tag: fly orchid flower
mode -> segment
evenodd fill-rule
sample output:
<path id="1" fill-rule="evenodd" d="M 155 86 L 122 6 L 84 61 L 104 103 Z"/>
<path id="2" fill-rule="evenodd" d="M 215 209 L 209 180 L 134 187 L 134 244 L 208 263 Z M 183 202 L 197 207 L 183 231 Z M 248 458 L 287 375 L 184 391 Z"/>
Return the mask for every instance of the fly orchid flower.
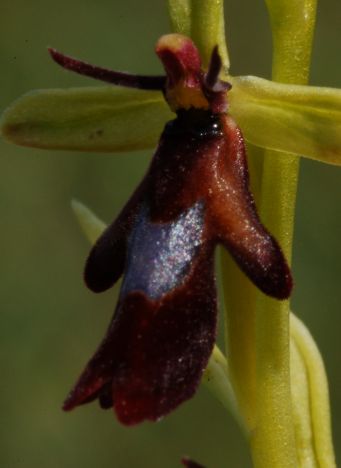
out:
<path id="1" fill-rule="evenodd" d="M 164 415 L 194 392 L 213 343 L 215 332 L 215 302 L 212 251 L 215 244 L 222 243 L 236 261 L 223 263 L 223 284 L 227 329 L 227 358 L 215 347 L 204 376 L 209 387 L 225 406 L 232 410 L 249 440 L 255 468 L 279 466 L 335 466 L 331 434 L 327 381 L 320 354 L 306 327 L 291 313 L 289 301 L 275 301 L 260 292 L 280 298 L 288 297 L 291 287 L 290 272 L 276 241 L 270 236 L 259 221 L 248 186 L 243 144 L 235 120 L 248 141 L 267 150 L 258 175 L 261 216 L 280 242 L 286 255 L 290 259 L 299 155 L 333 164 L 341 165 L 341 90 L 307 86 L 316 4 L 315 0 L 266 0 L 271 20 L 274 46 L 273 63 L 273 82 L 255 77 L 234 77 L 229 75 L 228 58 L 224 35 L 223 2 L 168 0 L 173 31 L 193 38 L 200 51 L 203 67 L 193 44 L 182 36 L 174 36 L 160 55 L 168 77 L 141 77 L 94 67 L 51 50 L 54 59 L 66 68 L 121 86 L 32 92 L 15 102 L 3 115 L 2 136 L 18 144 L 35 147 L 109 152 L 153 148 L 166 122 L 177 116 L 165 129 L 148 173 L 127 206 L 94 247 L 88 261 L 85 275 L 89 286 L 97 291 L 110 287 L 123 271 L 124 278 L 116 313 L 104 341 L 84 372 L 66 403 L 66 409 L 98 398 L 103 407 L 114 406 L 122 422 L 130 424 Z M 91 242 L 103 230 L 103 224 L 81 205 L 75 210 Z M 183 55 L 176 45 L 176 37 L 193 51 Z M 161 266 L 168 265 L 160 277 L 154 273 Z M 258 239 L 260 251 L 252 251 L 252 243 Z M 148 242 L 150 238 L 160 247 L 153 250 Z M 148 341 L 148 327 L 156 329 Z M 197 301 L 197 311 L 192 307 L 191 296 Z M 162 401 L 161 392 L 168 395 L 169 402 Z M 182 383 L 185 368 L 191 370 Z M 170 385 L 170 378 L 176 379 L 176 388 Z M 205 154 L 213 161 L 208 168 Z M 254 288 L 244 273 L 259 287 Z M 223 63 L 219 80 L 220 55 Z M 138 343 L 135 349 L 125 344 Z M 175 341 L 177 348 L 166 346 Z M 166 161 L 167 149 L 172 158 Z M 176 354 L 180 359 L 174 368 Z M 96 362 L 105 367 L 96 369 Z M 181 307 L 173 308 L 176 300 Z"/>
<path id="2" fill-rule="evenodd" d="M 126 424 L 136 424 L 146 419 L 157 420 L 191 397 L 197 388 L 212 351 L 215 339 L 217 307 L 214 273 L 214 248 L 219 243 L 223 244 L 240 267 L 263 292 L 279 299 L 288 298 L 292 285 L 290 271 L 277 243 L 260 222 L 248 184 L 248 170 L 242 133 L 228 113 L 228 83 L 219 80 L 221 61 L 217 48 L 213 49 L 207 74 L 202 70 L 199 52 L 190 39 L 177 33 L 161 37 L 155 49 L 166 70 L 166 77 L 141 77 L 104 70 L 65 56 L 51 49 L 52 57 L 65 68 L 125 86 L 160 89 L 177 117 L 166 125 L 147 174 L 116 220 L 107 228 L 90 253 L 85 270 L 85 282 L 95 293 L 109 289 L 123 274 L 123 281 L 117 308 L 104 340 L 84 371 L 64 405 L 66 411 L 98 397 L 101 407 L 114 407 L 120 421 Z"/>

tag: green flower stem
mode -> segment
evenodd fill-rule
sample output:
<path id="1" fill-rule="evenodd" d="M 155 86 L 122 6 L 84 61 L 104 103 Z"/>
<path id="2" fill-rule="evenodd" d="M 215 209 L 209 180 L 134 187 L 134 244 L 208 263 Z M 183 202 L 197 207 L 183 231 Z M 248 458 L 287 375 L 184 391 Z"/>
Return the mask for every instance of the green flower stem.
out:
<path id="1" fill-rule="evenodd" d="M 191 34 L 191 0 L 168 0 L 168 10 L 170 18 L 172 31 L 188 36 L 192 35 Z"/>
<path id="2" fill-rule="evenodd" d="M 218 45 L 220 55 L 222 59 L 225 73 L 228 73 L 229 65 L 229 60 L 225 38 L 224 17 L 224 0 L 192 0 L 192 22 L 191 35 L 193 39 L 200 51 L 204 67 L 207 67 L 210 59 L 213 48 Z"/>
<path id="3" fill-rule="evenodd" d="M 273 80 L 283 83 L 302 84 L 306 84 L 309 74 L 311 51 L 315 22 L 317 0 L 266 0 L 266 2 L 271 23 L 273 44 L 272 71 L 272 76 Z"/>
<path id="4" fill-rule="evenodd" d="M 251 435 L 250 441 L 253 460 L 256 468 L 267 468 L 298 467 L 297 463 L 294 430 L 292 416 L 290 377 L 290 360 L 289 337 L 288 308 L 287 302 L 278 302 L 266 297 L 258 299 L 256 315 L 256 336 L 255 340 L 256 356 L 256 396 L 257 420 L 255 429 Z"/>
<path id="5" fill-rule="evenodd" d="M 207 68 L 213 48 L 217 45 L 223 62 L 224 72 L 228 74 L 229 64 L 229 59 L 225 40 L 224 21 L 224 0 L 168 0 L 168 8 L 173 32 L 184 34 L 192 38 L 200 50 L 203 66 Z"/>
<path id="6" fill-rule="evenodd" d="M 257 381 L 256 392 L 257 422 L 256 427 L 251 436 L 251 448 L 255 467 L 268 468 L 297 467 L 295 436 L 292 415 L 290 375 L 289 301 L 276 301 L 257 292 L 256 305 L 255 338 L 256 368 L 256 377 Z M 264 160 L 263 171 L 262 197 L 260 208 L 262 219 L 279 241 L 288 259 L 291 255 L 295 200 L 298 170 L 298 157 L 292 157 L 287 154 L 283 157 L 267 153 Z"/>
<path id="7" fill-rule="evenodd" d="M 257 292 L 256 333 L 256 362 L 257 384 L 256 396 L 257 412 L 257 426 L 251 437 L 251 447 L 255 467 L 269 468 L 294 467 L 298 466 L 291 399 L 289 319 L 290 310 L 288 301 L 283 302 L 275 301 Z M 281 82 L 303 84 L 307 83 L 315 15 L 315 2 L 310 1 L 267 0 L 272 27 L 274 47 L 273 52 L 273 80 Z M 287 258 L 291 257 L 295 205 L 299 164 L 297 157 L 286 154 L 280 155 L 273 152 L 266 152 L 264 161 L 260 212 L 262 219 L 281 244 Z"/>

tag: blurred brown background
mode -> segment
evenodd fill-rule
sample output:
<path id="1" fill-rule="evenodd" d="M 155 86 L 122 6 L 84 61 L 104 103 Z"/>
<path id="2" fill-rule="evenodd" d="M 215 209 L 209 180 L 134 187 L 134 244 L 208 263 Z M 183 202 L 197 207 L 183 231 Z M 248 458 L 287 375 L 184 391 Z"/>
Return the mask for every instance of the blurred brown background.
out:
<path id="1" fill-rule="evenodd" d="M 104 219 L 109 222 L 120 208 L 142 175 L 151 153 L 104 155 L 36 150 L 16 147 L 0 142 L 0 181 L 1 257 L 0 267 L 1 329 L 0 465 L 5 468 L 96 468 L 176 468 L 181 456 L 187 454 L 211 468 L 251 466 L 247 447 L 234 421 L 203 387 L 195 398 L 158 424 L 146 424 L 128 429 L 119 425 L 110 412 L 100 411 L 95 403 L 65 415 L 60 409 L 64 397 L 104 333 L 115 304 L 116 290 L 97 296 L 87 291 L 82 282 L 82 268 L 89 246 L 80 231 L 69 206 L 72 197 L 82 200 Z M 154 43 L 160 35 L 169 31 L 165 1 L 150 0 L 46 1 L 2 0 L 0 10 L 0 110 L 28 89 L 92 85 L 88 79 L 62 71 L 47 57 L 46 46 L 53 46 L 67 53 L 104 66 L 140 73 L 158 73 L 162 70 L 153 52 Z M 340 326 L 341 216 L 341 169 L 303 160 L 298 198 L 294 259 L 296 285 L 293 303 L 295 311 L 305 320 L 315 337 L 324 356 L 330 381 L 335 445 L 340 460 L 341 412 Z M 252 74 L 266 77 L 270 75 L 271 40 L 264 1 L 230 0 L 226 2 L 227 28 L 233 74 Z M 313 85 L 341 86 L 340 35 L 341 3 L 337 0 L 324 0 L 319 7 L 311 77 Z"/>

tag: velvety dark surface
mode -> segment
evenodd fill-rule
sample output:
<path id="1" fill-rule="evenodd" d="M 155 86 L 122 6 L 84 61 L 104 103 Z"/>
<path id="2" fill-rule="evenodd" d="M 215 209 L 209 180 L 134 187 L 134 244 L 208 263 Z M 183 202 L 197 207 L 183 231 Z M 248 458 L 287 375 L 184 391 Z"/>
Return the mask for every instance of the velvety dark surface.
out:
<path id="1" fill-rule="evenodd" d="M 90 289 L 96 292 L 105 290 L 116 282 L 120 275 L 124 275 L 118 304 L 111 324 L 104 340 L 65 402 L 64 409 L 68 410 L 98 397 L 102 406 L 113 406 L 120 421 L 128 425 L 137 424 L 146 419 L 156 421 L 192 396 L 196 391 L 213 347 L 216 334 L 216 299 L 213 249 L 219 241 L 226 247 L 242 269 L 261 290 L 279 299 L 287 298 L 291 292 L 292 280 L 289 268 L 277 243 L 268 233 L 259 220 L 252 195 L 249 190 L 249 177 L 243 137 L 235 122 L 226 114 L 217 114 L 199 109 L 179 110 L 179 117 L 167 124 L 147 174 L 119 216 L 97 241 L 86 263 L 85 280 Z"/>

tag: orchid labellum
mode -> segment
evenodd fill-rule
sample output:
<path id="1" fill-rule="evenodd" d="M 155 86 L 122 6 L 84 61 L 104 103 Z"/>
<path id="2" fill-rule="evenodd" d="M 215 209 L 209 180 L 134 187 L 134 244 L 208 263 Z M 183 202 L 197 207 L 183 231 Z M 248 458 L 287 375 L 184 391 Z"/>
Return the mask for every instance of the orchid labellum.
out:
<path id="1" fill-rule="evenodd" d="M 222 244 L 253 283 L 266 294 L 278 299 L 288 298 L 292 288 L 291 274 L 278 243 L 268 232 L 259 219 L 249 187 L 247 162 L 243 137 L 240 130 L 228 112 L 228 91 L 232 85 L 219 79 L 221 61 L 217 47 L 213 49 L 207 73 L 203 71 L 198 50 L 190 39 L 177 33 L 160 37 L 155 50 L 164 65 L 166 76 L 136 76 L 95 67 L 50 49 L 51 56 L 65 68 L 121 86 L 162 90 L 171 110 L 176 113 L 176 118 L 166 124 L 147 174 L 117 218 L 106 230 L 91 251 L 85 267 L 85 282 L 92 291 L 101 292 L 111 287 L 123 275 L 121 290 L 115 313 L 105 337 L 63 405 L 68 410 L 97 398 L 103 408 L 114 407 L 120 422 L 129 425 L 146 420 L 157 420 L 191 397 L 197 388 L 213 348 L 216 334 L 217 304 L 214 270 L 214 252 L 216 245 Z"/>

